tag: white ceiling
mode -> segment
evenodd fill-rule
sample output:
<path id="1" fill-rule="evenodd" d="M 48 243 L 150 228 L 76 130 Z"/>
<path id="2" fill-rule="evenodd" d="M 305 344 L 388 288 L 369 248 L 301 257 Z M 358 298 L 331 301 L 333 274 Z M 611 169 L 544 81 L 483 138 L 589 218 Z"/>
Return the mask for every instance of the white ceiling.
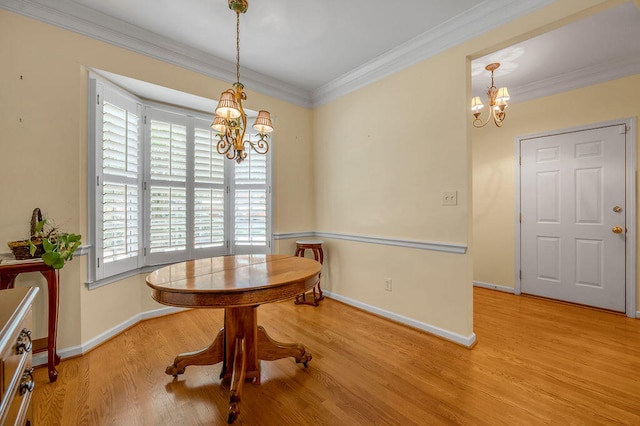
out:
<path id="1" fill-rule="evenodd" d="M 249 90 L 255 90 L 305 106 L 316 106 L 392 73 L 543 6 L 552 0 L 403 0 L 249 0 L 249 10 L 240 17 L 241 80 Z M 235 81 L 235 13 L 229 10 L 226 0 L 0 0 L 0 7 L 225 80 Z M 503 64 L 496 72 L 496 85 L 509 87 L 513 102 L 597 82 L 640 72 L 640 10 L 630 1 L 614 8 L 474 61 L 472 65 L 473 95 L 482 95 L 491 78 L 483 66 L 497 61 Z"/>
<path id="2" fill-rule="evenodd" d="M 309 91 L 317 88 L 431 28 L 456 17 L 477 5 L 477 0 L 438 1 L 406 0 L 402 1 L 403 11 L 394 0 L 250 0 L 248 12 L 240 16 L 241 48 L 241 65 Z M 227 0 L 150 0 L 146 1 L 116 0 L 75 0 L 76 2 L 149 31 L 229 61 L 235 61 L 236 15 L 229 9 Z M 148 13 L 151 6 L 154 13 Z"/>

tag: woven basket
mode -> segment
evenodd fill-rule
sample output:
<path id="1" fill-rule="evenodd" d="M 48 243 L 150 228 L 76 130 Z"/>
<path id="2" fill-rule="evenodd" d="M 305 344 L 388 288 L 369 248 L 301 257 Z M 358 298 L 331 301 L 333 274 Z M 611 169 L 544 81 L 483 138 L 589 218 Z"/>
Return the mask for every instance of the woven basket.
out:
<path id="1" fill-rule="evenodd" d="M 32 214 L 30 230 L 30 240 L 12 241 L 8 243 L 9 248 L 11 249 L 14 256 L 17 260 L 21 260 L 41 257 L 44 252 L 42 241 L 42 238 L 36 236 L 36 227 L 38 222 L 42 221 L 42 214 L 40 208 L 35 208 Z M 33 256 L 30 253 L 30 246 L 29 241 L 31 241 L 36 246 L 36 250 Z"/>

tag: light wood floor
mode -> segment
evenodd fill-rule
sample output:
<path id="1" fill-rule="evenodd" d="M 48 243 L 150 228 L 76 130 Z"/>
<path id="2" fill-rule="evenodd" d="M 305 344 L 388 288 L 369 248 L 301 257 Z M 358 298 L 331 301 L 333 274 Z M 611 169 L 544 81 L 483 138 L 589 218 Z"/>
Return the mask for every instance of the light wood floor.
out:
<path id="1" fill-rule="evenodd" d="M 262 385 L 246 384 L 237 425 L 348 425 L 527 424 L 611 424 L 640 425 L 640 321 L 620 315 L 528 297 L 520 297 L 484 289 L 475 289 L 475 330 L 479 344 L 471 350 L 363 312 L 327 298 L 320 307 L 296 306 L 291 301 L 259 307 L 259 321 L 276 340 L 304 343 L 314 356 L 307 369 L 289 359 L 262 363 Z M 36 386 L 33 397 L 35 425 L 224 425 L 227 417 L 228 386 L 218 381 L 220 366 L 188 368 L 176 381 L 163 373 L 176 354 L 207 346 L 223 323 L 221 310 L 195 310 L 142 322 L 86 355 L 60 363 L 58 382 L 49 385 L 45 368 L 35 370 Z"/>

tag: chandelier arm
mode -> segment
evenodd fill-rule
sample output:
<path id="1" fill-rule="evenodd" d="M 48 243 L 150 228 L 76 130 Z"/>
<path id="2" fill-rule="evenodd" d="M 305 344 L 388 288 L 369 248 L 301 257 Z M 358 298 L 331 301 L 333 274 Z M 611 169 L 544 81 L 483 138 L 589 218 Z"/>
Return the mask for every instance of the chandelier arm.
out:
<path id="1" fill-rule="evenodd" d="M 483 124 L 482 121 L 483 120 L 478 117 L 473 122 L 474 127 L 479 128 L 486 126 L 491 119 L 493 115 L 493 112 L 490 112 L 487 117 L 486 122 L 485 120 Z M 482 123 L 482 124 L 478 124 L 478 123 Z M 495 117 L 494 120 L 495 122 Z"/>
<path id="2" fill-rule="evenodd" d="M 228 149 L 226 155 L 227 158 L 231 160 L 235 159 L 236 157 L 236 152 L 237 151 Z"/>
<path id="3" fill-rule="evenodd" d="M 216 145 L 217 152 L 222 155 L 227 154 L 232 146 L 234 144 L 230 143 L 229 143 L 227 135 L 225 133 L 224 137 L 223 135 L 219 135 L 219 140 Z"/>
<path id="4" fill-rule="evenodd" d="M 260 134 L 260 139 L 256 142 L 255 143 L 250 140 L 246 140 L 254 150 L 255 151 L 259 154 L 266 154 L 269 150 L 269 145 L 267 140 L 265 139 L 269 136 L 267 135 Z"/>
<path id="5" fill-rule="evenodd" d="M 493 113 L 494 122 L 497 127 L 501 127 L 504 122 L 505 116 L 506 118 L 506 114 L 504 111 L 496 110 L 494 108 Z"/>

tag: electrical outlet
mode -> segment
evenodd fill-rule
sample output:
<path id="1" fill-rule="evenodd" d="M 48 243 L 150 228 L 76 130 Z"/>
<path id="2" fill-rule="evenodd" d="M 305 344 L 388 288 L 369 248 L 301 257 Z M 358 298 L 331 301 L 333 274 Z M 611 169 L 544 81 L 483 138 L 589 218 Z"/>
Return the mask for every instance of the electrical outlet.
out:
<path id="1" fill-rule="evenodd" d="M 442 194 L 442 198 L 441 205 L 449 205 L 453 206 L 457 205 L 457 191 L 444 191 L 440 194 Z"/>
<path id="2" fill-rule="evenodd" d="M 384 283 L 386 292 L 387 291 L 392 291 L 392 279 L 390 278 L 385 278 Z"/>

